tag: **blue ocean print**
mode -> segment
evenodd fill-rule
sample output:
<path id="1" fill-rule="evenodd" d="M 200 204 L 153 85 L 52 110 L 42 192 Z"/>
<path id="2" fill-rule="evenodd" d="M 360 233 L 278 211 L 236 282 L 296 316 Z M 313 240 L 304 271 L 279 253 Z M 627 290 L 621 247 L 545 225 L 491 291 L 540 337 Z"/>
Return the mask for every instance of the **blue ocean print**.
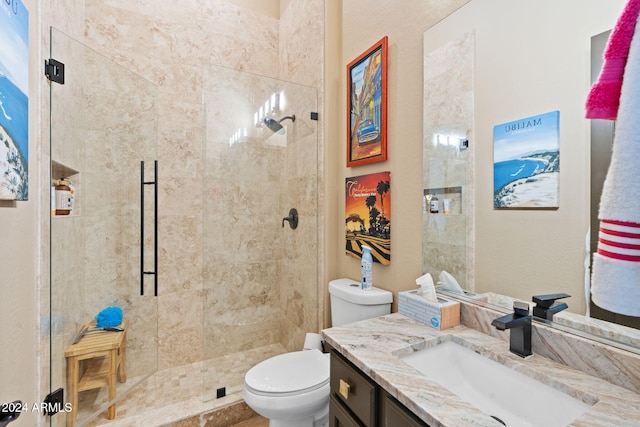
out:
<path id="1" fill-rule="evenodd" d="M 559 166 L 559 110 L 518 120 L 494 126 L 494 207 L 500 208 L 511 207 L 540 207 L 544 208 L 557 207 L 558 180 Z"/>
<path id="2" fill-rule="evenodd" d="M 0 127 L 4 128 L 5 130 L 17 146 L 25 161 L 28 161 L 28 97 L 4 75 L 0 75 Z"/>
<path id="3" fill-rule="evenodd" d="M 28 82 L 29 76 L 28 29 L 29 17 L 28 12 L 20 0 L 2 0 L 0 4 L 0 38 L 2 45 L 0 52 L 0 199 L 19 200 L 28 200 Z"/>
<path id="4" fill-rule="evenodd" d="M 494 192 L 498 191 L 505 185 L 511 182 L 519 179 L 526 178 L 543 171 L 547 164 L 543 161 L 528 159 L 517 159 L 515 160 L 510 160 L 494 164 Z"/>

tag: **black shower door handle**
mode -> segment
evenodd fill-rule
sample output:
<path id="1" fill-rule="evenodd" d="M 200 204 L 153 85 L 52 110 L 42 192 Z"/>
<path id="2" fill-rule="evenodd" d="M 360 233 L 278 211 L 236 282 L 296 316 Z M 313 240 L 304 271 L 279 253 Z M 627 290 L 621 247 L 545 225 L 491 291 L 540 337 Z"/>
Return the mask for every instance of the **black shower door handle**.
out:
<path id="1" fill-rule="evenodd" d="M 141 197 L 140 213 L 141 217 L 140 232 L 141 239 L 140 244 L 140 295 L 144 296 L 144 275 L 154 275 L 154 296 L 158 296 L 158 161 L 154 160 L 154 181 L 145 181 L 145 170 L 144 161 L 141 161 L 141 187 L 140 191 Z M 144 228 L 145 230 L 144 216 L 145 204 L 144 199 L 145 185 L 154 185 L 154 271 L 144 271 Z"/>

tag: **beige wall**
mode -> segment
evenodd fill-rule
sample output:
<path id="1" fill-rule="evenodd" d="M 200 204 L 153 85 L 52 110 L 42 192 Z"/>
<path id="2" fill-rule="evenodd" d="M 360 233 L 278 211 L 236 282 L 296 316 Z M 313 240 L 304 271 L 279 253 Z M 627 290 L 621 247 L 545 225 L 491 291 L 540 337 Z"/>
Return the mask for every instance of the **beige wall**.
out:
<path id="1" fill-rule="evenodd" d="M 325 0 L 324 62 L 324 109 L 321 117 L 324 134 L 323 169 L 324 184 L 319 206 L 325 219 L 323 232 L 321 240 L 323 243 L 322 252 L 319 252 L 321 258 L 319 279 L 322 283 L 319 288 L 322 313 L 320 323 L 321 328 L 330 326 L 330 311 L 329 296 L 327 287 L 329 280 L 339 277 L 337 263 L 342 254 L 335 251 L 343 242 L 335 232 L 334 226 L 341 223 L 342 214 L 338 213 L 338 206 L 340 202 L 341 186 L 340 171 L 344 168 L 338 160 L 342 149 L 343 133 L 339 127 L 340 114 L 344 109 L 341 88 L 344 84 L 342 72 L 342 0 Z"/>
<path id="2" fill-rule="evenodd" d="M 358 259 L 344 254 L 344 181 L 346 177 L 384 171 L 391 171 L 391 265 L 374 264 L 373 273 L 374 286 L 395 292 L 415 288 L 415 279 L 421 275 L 422 265 L 422 246 L 420 229 L 422 222 L 421 186 L 422 154 L 422 130 L 423 32 L 467 1 L 463 0 L 438 1 L 404 0 L 400 3 L 381 0 L 344 0 L 342 4 L 342 55 L 338 73 L 340 81 L 334 114 L 326 119 L 335 121 L 336 138 L 327 138 L 327 148 L 337 155 L 331 160 L 334 169 L 327 172 L 337 177 L 326 194 L 335 205 L 328 221 L 327 252 L 335 261 L 335 269 L 330 270 L 328 280 L 340 277 L 348 277 L 356 279 L 360 278 L 360 263 Z M 346 168 L 345 132 L 346 126 L 346 104 L 345 97 L 346 65 L 385 35 L 388 36 L 389 49 L 388 64 L 388 161 L 353 168 Z M 328 77 L 326 92 L 334 90 Z M 396 310 L 395 298 L 392 310 Z"/>

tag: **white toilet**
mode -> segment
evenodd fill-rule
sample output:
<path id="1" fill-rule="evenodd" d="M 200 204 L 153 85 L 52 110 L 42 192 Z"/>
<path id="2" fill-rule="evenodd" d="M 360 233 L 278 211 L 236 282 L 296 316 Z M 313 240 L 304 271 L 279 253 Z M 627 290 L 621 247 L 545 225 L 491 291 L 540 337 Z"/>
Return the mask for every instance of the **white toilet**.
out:
<path id="1" fill-rule="evenodd" d="M 330 392 L 329 379 L 329 355 L 321 352 L 322 346 L 317 334 L 307 334 L 304 350 L 277 355 L 256 365 L 246 373 L 242 393 L 245 402 L 257 413 L 270 420 L 269 427 L 328 427 L 329 399 Z M 366 291 L 360 290 L 360 283 L 351 279 L 344 279 L 331 280 L 329 287 L 332 315 L 332 326 L 338 326 L 390 313 L 392 297 L 390 292 L 376 288 Z"/>

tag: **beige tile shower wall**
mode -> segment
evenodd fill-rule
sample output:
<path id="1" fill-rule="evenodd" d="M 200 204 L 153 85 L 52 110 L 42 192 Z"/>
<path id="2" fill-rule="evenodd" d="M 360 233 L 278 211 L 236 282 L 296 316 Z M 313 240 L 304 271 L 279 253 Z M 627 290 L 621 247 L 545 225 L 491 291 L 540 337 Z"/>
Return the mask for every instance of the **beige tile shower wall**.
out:
<path id="1" fill-rule="evenodd" d="M 425 200 L 423 220 L 423 270 L 437 277 L 443 270 L 451 273 L 464 288 L 473 290 L 473 253 L 467 249 L 473 246 L 468 240 L 473 239 L 472 203 L 474 199 L 473 180 L 473 148 L 461 151 L 458 146 L 458 140 L 464 138 L 473 141 L 473 81 L 474 35 L 472 32 L 425 55 L 424 61 L 423 160 L 423 188 L 461 187 L 461 193 L 438 194 L 440 209 L 438 214 L 429 214 L 429 207 Z M 437 134 L 454 136 L 455 146 L 446 145 L 435 142 Z M 451 214 L 443 215 L 443 200 L 446 196 L 452 200 Z"/>
<path id="2" fill-rule="evenodd" d="M 283 12 L 280 20 L 279 55 L 280 79 L 318 88 L 322 87 L 323 76 L 322 69 L 322 52 L 324 48 L 324 6 L 325 0 L 296 0 L 291 2 Z"/>
<path id="3" fill-rule="evenodd" d="M 39 2 L 43 11 L 43 21 L 46 29 L 43 33 L 43 46 L 47 46 L 47 51 L 49 46 L 49 26 L 51 25 L 56 29 L 62 31 L 78 40 L 82 39 L 85 29 L 84 21 L 85 13 L 85 0 L 62 0 L 58 2 Z"/>

